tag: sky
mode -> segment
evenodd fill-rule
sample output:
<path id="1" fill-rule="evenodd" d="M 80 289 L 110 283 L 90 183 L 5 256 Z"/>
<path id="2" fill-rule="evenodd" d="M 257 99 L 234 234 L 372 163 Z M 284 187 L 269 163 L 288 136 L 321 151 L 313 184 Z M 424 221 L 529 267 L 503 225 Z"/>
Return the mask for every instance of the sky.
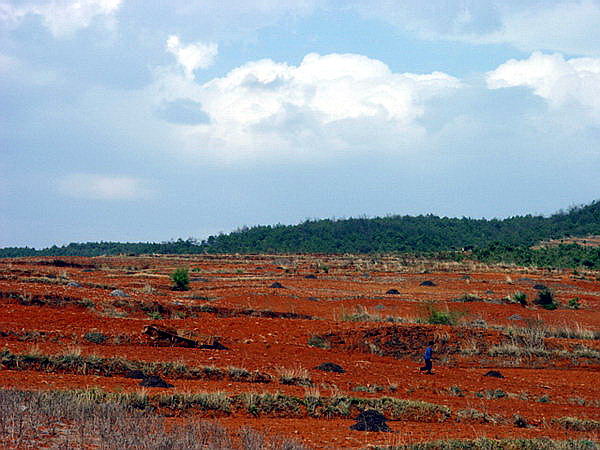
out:
<path id="1" fill-rule="evenodd" d="M 600 199 L 600 0 L 290 0 L 0 0 L 0 247 L 17 246 L 42 247 L 92 241 L 165 241 L 180 238 L 198 238 L 259 224 L 293 224 L 309 219 L 431 214 L 451 217 L 500 218 L 524 214 L 547 214 Z"/>

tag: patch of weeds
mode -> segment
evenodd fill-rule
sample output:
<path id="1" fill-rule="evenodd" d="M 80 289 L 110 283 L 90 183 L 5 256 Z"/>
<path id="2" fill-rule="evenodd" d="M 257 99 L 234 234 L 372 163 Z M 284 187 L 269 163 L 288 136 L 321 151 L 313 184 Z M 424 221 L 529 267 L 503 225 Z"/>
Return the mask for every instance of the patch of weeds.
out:
<path id="1" fill-rule="evenodd" d="M 600 421 L 593 420 L 587 419 L 583 419 L 572 417 L 560 417 L 562 418 L 552 419 L 552 423 L 558 424 L 565 429 L 574 431 L 595 432 L 600 431 Z"/>
<path id="2" fill-rule="evenodd" d="M 324 338 L 320 336 L 316 335 L 314 335 L 309 338 L 308 343 L 309 346 L 327 349 L 331 348 L 331 344 Z"/>
<path id="3" fill-rule="evenodd" d="M 543 403 L 547 403 L 551 402 L 551 400 L 549 396 L 547 395 L 543 395 L 537 399 L 538 402 Z"/>
<path id="4" fill-rule="evenodd" d="M 516 291 L 510 298 L 512 302 L 517 303 L 518 303 L 523 306 L 527 306 L 527 295 L 520 291 Z"/>
<path id="5" fill-rule="evenodd" d="M 385 391 L 385 388 L 376 384 L 370 385 L 372 384 L 368 384 L 366 385 L 362 385 L 353 387 L 351 391 L 358 392 L 376 393 Z"/>
<path id="6" fill-rule="evenodd" d="M 465 394 L 464 393 L 460 387 L 456 386 L 451 386 L 449 389 L 450 393 L 455 396 L 460 397 L 464 397 Z"/>
<path id="7" fill-rule="evenodd" d="M 462 317 L 462 313 L 448 310 L 444 311 L 438 309 L 432 304 L 427 305 L 427 312 L 426 323 L 437 325 L 456 325 L 460 317 Z"/>
<path id="8" fill-rule="evenodd" d="M 99 332 L 94 331 L 90 331 L 84 335 L 84 339 L 90 342 L 97 344 L 103 344 L 108 338 L 109 337 Z"/>
<path id="9" fill-rule="evenodd" d="M 574 310 L 580 309 L 581 306 L 579 297 L 573 297 L 575 298 L 571 298 L 568 302 L 568 307 L 571 309 L 576 309 Z"/>
<path id="10" fill-rule="evenodd" d="M 485 393 L 485 397 L 488 399 L 495 399 L 507 397 L 507 393 L 500 389 L 495 389 L 493 390 L 486 390 Z"/>
<path id="11" fill-rule="evenodd" d="M 155 311 L 149 311 L 145 313 L 149 316 L 148 317 L 154 320 L 162 320 L 163 317 L 162 316 L 159 312 Z"/>
<path id="12" fill-rule="evenodd" d="M 277 374 L 278 374 L 280 383 L 287 385 L 312 386 L 312 382 L 309 371 L 307 369 L 299 367 L 293 368 L 284 368 L 282 367 L 277 369 Z"/>

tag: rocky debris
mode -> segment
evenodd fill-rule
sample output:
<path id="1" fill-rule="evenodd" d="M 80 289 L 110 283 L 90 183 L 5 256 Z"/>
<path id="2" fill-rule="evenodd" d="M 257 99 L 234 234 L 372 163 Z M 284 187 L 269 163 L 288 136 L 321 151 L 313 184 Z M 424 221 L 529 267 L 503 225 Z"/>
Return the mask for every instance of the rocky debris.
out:
<path id="1" fill-rule="evenodd" d="M 495 370 L 491 370 L 484 374 L 484 376 L 499 378 L 505 378 L 501 373 L 501 372 Z"/>
<path id="2" fill-rule="evenodd" d="M 128 370 L 124 375 L 125 378 L 138 379 L 142 379 L 146 378 L 146 375 L 140 370 L 136 370 Z"/>
<path id="3" fill-rule="evenodd" d="M 487 323 L 484 319 L 480 318 L 479 318 L 477 319 L 476 319 L 471 322 L 470 323 L 471 326 L 477 328 L 487 328 L 488 324 Z"/>
<path id="4" fill-rule="evenodd" d="M 163 326 L 155 325 L 148 325 L 143 328 L 142 333 L 148 335 L 153 342 L 158 345 L 165 345 L 196 348 L 224 350 L 228 349 L 220 343 L 220 336 L 208 336 L 204 335 L 196 336 L 196 339 L 191 339 L 180 335 L 175 329 Z"/>
<path id="5" fill-rule="evenodd" d="M 82 286 L 78 283 L 74 281 L 72 281 L 66 284 L 68 285 L 66 286 L 71 287 L 80 287 Z"/>
<path id="6" fill-rule="evenodd" d="M 518 314 L 514 314 L 510 316 L 509 315 L 508 320 L 523 320 L 523 317 Z"/>
<path id="7" fill-rule="evenodd" d="M 395 295 L 400 294 L 399 290 L 394 288 L 388 290 L 387 289 L 386 294 L 392 295 Z"/>
<path id="8" fill-rule="evenodd" d="M 437 286 L 437 284 L 430 280 L 427 280 L 420 283 L 420 286 L 429 286 L 427 287 Z"/>
<path id="9" fill-rule="evenodd" d="M 357 422 L 349 427 L 350 429 L 358 431 L 377 431 L 390 432 L 391 430 L 386 422 L 387 420 L 383 414 L 375 410 L 365 410 L 360 413 L 356 418 Z"/>
<path id="10" fill-rule="evenodd" d="M 282 284 L 278 282 L 275 282 L 273 283 L 268 287 L 273 288 L 285 288 Z"/>
<path id="11" fill-rule="evenodd" d="M 305 279 L 317 279 L 316 275 L 312 274 L 309 274 L 304 276 Z"/>
<path id="12" fill-rule="evenodd" d="M 327 362 L 320 365 L 314 368 L 318 370 L 329 372 L 340 373 L 345 373 L 345 371 L 342 367 L 337 364 L 331 362 Z"/>
<path id="13" fill-rule="evenodd" d="M 149 387 L 171 388 L 175 386 L 171 384 L 162 379 L 161 377 L 152 375 L 152 376 L 145 377 L 139 384 L 140 386 Z"/>
<path id="14" fill-rule="evenodd" d="M 129 297 L 129 295 L 122 290 L 118 289 L 114 289 L 116 290 L 111 291 L 110 295 L 116 297 Z"/>

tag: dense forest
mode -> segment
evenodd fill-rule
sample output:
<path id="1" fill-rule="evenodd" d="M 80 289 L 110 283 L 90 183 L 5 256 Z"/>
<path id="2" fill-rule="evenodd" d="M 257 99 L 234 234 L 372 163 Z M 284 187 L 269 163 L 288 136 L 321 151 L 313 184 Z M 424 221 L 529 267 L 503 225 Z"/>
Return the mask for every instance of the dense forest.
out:
<path id="1" fill-rule="evenodd" d="M 600 249 L 569 245 L 563 245 L 535 250 L 529 248 L 544 240 L 600 234 L 600 200 L 587 205 L 570 208 L 547 217 L 530 215 L 491 220 L 481 219 L 440 217 L 433 215 L 364 218 L 309 220 L 297 225 L 273 225 L 246 227 L 227 234 L 212 236 L 201 242 L 191 239 L 159 243 L 128 243 L 108 242 L 74 243 L 60 247 L 55 246 L 41 250 L 25 247 L 0 249 L 0 257 L 39 256 L 87 256 L 127 254 L 260 253 L 359 253 L 456 252 L 456 258 L 464 257 L 466 251 L 475 259 L 492 262 L 506 261 L 525 265 L 600 268 Z"/>

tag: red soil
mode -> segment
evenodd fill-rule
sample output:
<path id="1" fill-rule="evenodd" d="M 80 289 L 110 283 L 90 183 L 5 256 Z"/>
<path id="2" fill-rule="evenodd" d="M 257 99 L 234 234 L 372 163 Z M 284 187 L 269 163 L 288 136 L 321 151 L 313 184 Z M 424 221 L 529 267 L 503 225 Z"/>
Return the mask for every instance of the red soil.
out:
<path id="1" fill-rule="evenodd" d="M 555 327 L 583 328 L 600 333 L 600 284 L 598 272 L 573 276 L 567 271 L 551 272 L 439 262 L 403 261 L 387 258 L 312 256 L 276 256 L 65 258 L 57 266 L 54 258 L 28 258 L 0 260 L 0 344 L 14 353 L 38 352 L 54 355 L 76 347 L 83 355 L 116 356 L 136 361 L 176 361 L 192 366 L 240 367 L 273 375 L 272 383 L 170 379 L 175 389 L 146 388 L 146 392 L 225 392 L 230 395 L 242 392 L 278 392 L 303 397 L 307 388 L 279 383 L 278 374 L 281 368 L 307 369 L 320 396 L 391 397 L 430 402 L 451 407 L 453 415 L 446 423 L 389 421 L 393 433 L 368 433 L 349 430 L 351 419 L 253 417 L 243 412 L 217 419 L 231 430 L 244 426 L 295 438 L 314 448 L 360 448 L 372 444 L 397 444 L 448 438 L 507 437 L 595 437 L 589 433 L 568 432 L 550 423 L 551 419 L 567 416 L 600 420 L 600 359 L 554 354 L 544 357 L 489 356 L 489 347 L 509 341 L 505 333 L 490 326 L 530 326 L 535 319 Z M 28 389 L 70 389 L 97 386 L 107 390 L 139 391 L 139 380 L 72 373 L 59 373 L 1 368 L 0 387 Z M 220 336 L 227 350 L 155 346 L 141 331 L 148 323 L 168 326 L 188 335 Z M 537 295 L 536 284 L 550 286 L 562 307 L 554 311 L 503 303 L 502 299 L 519 291 L 526 293 L 530 302 Z M 385 322 L 385 317 L 401 317 L 410 322 L 426 316 L 428 306 L 460 313 L 459 327 Z M 581 346 L 600 352 L 600 340 L 546 338 L 546 349 L 573 351 Z M 181 265 L 191 268 L 191 291 L 172 291 L 169 274 Z M 418 374 L 424 344 L 430 339 L 435 339 L 434 377 Z M 457 422 L 457 411 L 475 409 L 496 419 L 497 423 Z M 334 362 L 347 370 L 342 375 L 313 369 L 322 362 Z M 307 344 L 315 335 L 326 338 L 332 348 L 317 348 Z M 95 344 L 84 338 L 91 330 L 107 336 L 106 342 Z M 185 308 L 201 306 L 214 309 L 185 318 Z M 515 413 L 525 418 L 532 427 L 519 429 L 512 424 Z M 355 313 L 371 314 L 371 321 L 343 321 Z M 489 328 L 465 327 L 474 320 L 485 320 Z M 503 379 L 482 376 L 490 369 L 502 371 Z M 568 299 L 578 297 L 581 309 L 568 309 Z M 309 316 L 313 319 L 279 318 L 283 313 Z M 117 287 L 130 296 L 122 298 L 109 295 Z M 481 301 L 459 302 L 465 294 L 479 297 Z M 507 394 L 502 398 L 488 398 L 495 389 Z M 436 286 L 420 286 L 426 279 L 434 282 Z M 269 288 L 275 280 L 285 288 Z M 80 287 L 67 287 L 69 281 L 78 282 Z M 155 312 L 153 319 L 140 306 Z M 385 294 L 392 287 L 400 294 Z M 475 345 L 478 353 L 466 351 Z M 197 411 L 196 417 L 211 416 Z M 313 273 L 317 279 L 304 278 Z M 365 386 L 376 392 L 364 392 Z"/>

